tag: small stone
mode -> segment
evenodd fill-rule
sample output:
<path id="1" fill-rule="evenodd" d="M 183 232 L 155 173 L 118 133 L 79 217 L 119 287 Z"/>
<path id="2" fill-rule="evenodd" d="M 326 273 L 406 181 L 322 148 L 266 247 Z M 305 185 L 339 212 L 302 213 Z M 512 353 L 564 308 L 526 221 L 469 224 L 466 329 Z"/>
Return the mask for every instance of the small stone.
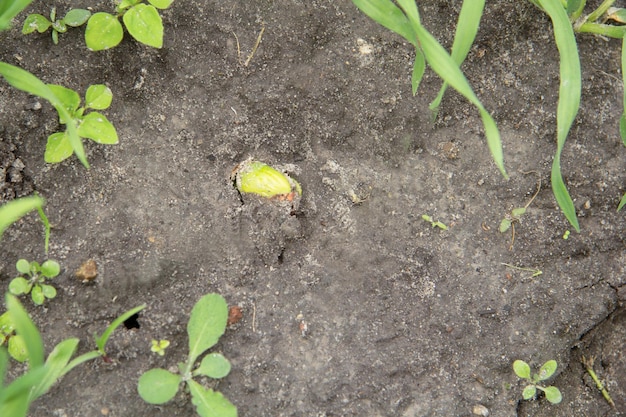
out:
<path id="1" fill-rule="evenodd" d="M 479 404 L 474 405 L 474 406 L 472 411 L 474 415 L 482 416 L 484 417 L 488 417 L 490 413 L 488 409 L 488 408 L 483 405 Z"/>
<path id="2" fill-rule="evenodd" d="M 76 271 L 75 276 L 84 283 L 93 281 L 97 276 L 98 272 L 97 269 L 97 265 L 95 261 L 91 259 L 89 259 L 82 264 L 80 268 Z"/>

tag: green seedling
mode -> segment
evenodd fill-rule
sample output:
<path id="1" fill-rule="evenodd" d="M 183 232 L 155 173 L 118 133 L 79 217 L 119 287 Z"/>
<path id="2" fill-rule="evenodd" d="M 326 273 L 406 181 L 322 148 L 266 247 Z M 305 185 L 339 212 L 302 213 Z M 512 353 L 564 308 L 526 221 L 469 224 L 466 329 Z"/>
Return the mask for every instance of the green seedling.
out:
<path id="1" fill-rule="evenodd" d="M 231 366 L 228 360 L 222 355 L 218 353 L 210 353 L 203 358 L 199 366 L 193 369 L 197 358 L 216 344 L 225 331 L 228 315 L 228 307 L 222 295 L 212 293 L 202 297 L 193 307 L 187 327 L 189 342 L 189 353 L 186 363 L 178 363 L 179 373 L 173 373 L 165 369 L 155 368 L 143 373 L 138 382 L 138 391 L 142 399 L 151 404 L 163 404 L 174 398 L 182 383 L 186 384 L 191 394 L 191 398 L 198 414 L 202 417 L 237 417 L 237 408 L 219 392 L 204 387 L 192 378 L 202 376 L 216 379 L 224 378 L 230 371 Z"/>
<path id="2" fill-rule="evenodd" d="M 102 335 L 96 338 L 97 349 L 79 356 L 70 361 L 79 342 L 78 338 L 68 338 L 56 345 L 44 362 L 44 347 L 40 333 L 16 297 L 7 293 L 6 298 L 7 312 L 18 336 L 22 337 L 27 355 L 28 369 L 24 375 L 13 380 L 9 385 L 5 386 L 4 381 L 7 370 L 8 356 L 6 349 L 0 345 L 0 416 L 25 417 L 32 402 L 46 393 L 58 379 L 82 363 L 100 357 L 106 360 L 105 346 L 112 332 L 131 316 L 143 309 L 145 305 L 139 306 L 126 312 L 111 323 Z"/>
<path id="3" fill-rule="evenodd" d="M 139 42 L 152 47 L 161 48 L 163 44 L 163 25 L 161 17 L 157 9 L 166 9 L 172 4 L 173 0 L 148 0 L 147 4 L 140 0 L 121 0 L 116 7 L 116 14 L 98 12 L 91 16 L 87 24 L 85 35 L 85 40 L 88 48 L 93 51 L 105 50 L 115 47 L 122 41 L 124 32 L 123 27 L 119 20 L 120 16 L 129 34 Z"/>
<path id="4" fill-rule="evenodd" d="M 47 260 L 42 265 L 34 261 L 30 262 L 24 259 L 19 259 L 16 264 L 16 268 L 19 273 L 28 277 L 19 276 L 13 279 L 9 285 L 9 291 L 15 295 L 30 294 L 34 303 L 38 305 L 42 305 L 46 298 L 51 299 L 55 297 L 57 292 L 53 286 L 46 284 L 47 280 L 54 279 L 60 272 L 60 266 L 55 260 Z"/>
<path id="5" fill-rule="evenodd" d="M 593 369 L 595 359 L 593 356 L 588 358 L 582 355 L 581 361 L 588 373 L 596 384 L 597 387 L 601 392 L 606 401 L 614 408 L 617 408 L 614 402 L 604 384 L 600 380 Z"/>
<path id="6" fill-rule="evenodd" d="M 170 341 L 168 340 L 160 340 L 158 341 L 153 339 L 151 342 L 151 352 L 157 353 L 160 356 L 164 356 L 166 348 L 170 346 Z"/>
<path id="7" fill-rule="evenodd" d="M 550 360 L 541 366 L 539 373 L 531 375 L 530 366 L 525 361 L 517 360 L 513 364 L 513 368 L 515 373 L 518 377 L 526 380 L 528 384 L 524 389 L 522 395 L 524 400 L 529 400 L 536 397 L 538 390 L 544 392 L 546 399 L 553 404 L 559 404 L 562 400 L 562 396 L 560 391 L 557 387 L 540 385 L 540 383 L 550 378 L 555 372 L 557 368 L 557 362 L 554 360 Z"/>
<path id="8" fill-rule="evenodd" d="M 33 0 L 14 0 L 12 1 L 4 1 L 0 2 L 0 31 L 6 30 L 10 28 L 12 19 L 30 4 Z"/>
<path id="9" fill-rule="evenodd" d="M 37 208 L 40 219 L 42 221 L 44 228 L 44 246 L 45 254 L 47 255 L 49 251 L 49 242 L 51 230 L 51 226 L 47 217 L 43 209 L 43 207 L 39 206 Z M 34 194 L 37 195 L 37 193 Z"/>
<path id="10" fill-rule="evenodd" d="M 85 114 L 85 110 L 101 110 L 106 109 L 110 106 L 113 96 L 111 90 L 103 84 L 92 85 L 88 87 L 85 96 L 85 106 L 80 108 L 81 100 L 79 95 L 76 91 L 57 85 L 48 84 L 48 86 L 62 102 L 66 109 L 70 114 L 70 119 L 60 118 L 61 124 L 74 123 L 78 126 L 77 132 L 80 138 L 87 138 L 101 144 L 118 144 L 118 136 L 116 130 L 109 120 L 101 113 L 94 111 Z M 74 153 L 67 131 L 54 133 L 48 137 L 44 158 L 47 163 L 58 163 L 70 157 Z"/>
<path id="11" fill-rule="evenodd" d="M 445 224 L 439 221 L 434 221 L 431 216 L 425 214 L 421 216 L 423 220 L 430 223 L 433 228 L 436 227 L 437 227 L 443 230 L 447 230 L 449 228 Z"/>
<path id="12" fill-rule="evenodd" d="M 511 229 L 512 233 L 511 243 L 508 250 L 512 250 L 514 244 L 515 238 L 515 223 L 521 223 L 521 218 L 526 212 L 531 203 L 532 203 L 538 194 L 541 188 L 541 179 L 539 178 L 536 192 L 527 203 L 524 207 L 519 207 L 512 209 L 510 213 L 507 213 L 501 221 L 499 228 L 500 233 L 504 233 Z"/>
<path id="13" fill-rule="evenodd" d="M 443 79 L 444 83 L 439 95 L 431 105 L 435 114 L 447 85 L 451 86 L 472 103 L 478 110 L 482 120 L 489 149 L 496 165 L 504 177 L 508 178 L 504 165 L 502 145 L 499 131 L 494 120 L 475 94 L 466 78 L 459 67 L 467 55 L 475 38 L 484 7 L 485 0 L 465 0 L 460 14 L 451 55 L 445 49 L 421 23 L 420 16 L 415 0 L 353 0 L 354 4 L 363 12 L 378 23 L 403 37 L 415 48 L 415 58 L 412 75 L 412 92 L 416 94 L 427 64 Z"/>
<path id="14" fill-rule="evenodd" d="M 510 268 L 522 271 L 530 272 L 532 273 L 531 277 L 533 278 L 542 275 L 543 272 L 541 270 L 534 268 L 530 268 L 517 266 L 506 263 L 502 263 L 502 265 L 503 265 Z"/>
<path id="15" fill-rule="evenodd" d="M 45 200 L 38 196 L 31 196 L 16 199 L 0 206 L 0 239 L 6 229 L 12 224 L 31 211 L 43 207 Z"/>
<path id="16" fill-rule="evenodd" d="M 28 359 L 25 342 L 21 336 L 16 334 L 15 326 L 9 312 L 6 312 L 0 316 L 0 347 L 5 345 L 9 354 L 15 361 L 23 362 Z"/>
<path id="17" fill-rule="evenodd" d="M 71 9 L 62 19 L 57 19 L 56 8 L 52 7 L 50 14 L 50 19 L 40 14 L 31 14 L 27 16 L 22 29 L 22 34 L 28 34 L 36 31 L 42 33 L 51 28 L 52 30 L 52 38 L 54 45 L 58 44 L 58 34 L 67 32 L 68 27 L 78 27 L 86 23 L 91 15 L 90 11 L 83 9 Z"/>

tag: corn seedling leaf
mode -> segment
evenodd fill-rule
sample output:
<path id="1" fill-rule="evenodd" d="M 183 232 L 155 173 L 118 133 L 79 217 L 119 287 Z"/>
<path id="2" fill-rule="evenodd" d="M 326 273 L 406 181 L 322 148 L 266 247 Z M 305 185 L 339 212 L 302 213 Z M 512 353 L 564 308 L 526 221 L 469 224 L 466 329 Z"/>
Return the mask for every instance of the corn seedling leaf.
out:
<path id="1" fill-rule="evenodd" d="M 33 388 L 30 395 L 30 399 L 33 401 L 46 393 L 51 387 L 60 377 L 65 367 L 71 358 L 80 340 L 76 338 L 70 338 L 64 340 L 55 346 L 55 347 L 49 355 L 45 363 L 46 372 L 42 378 Z"/>
<path id="2" fill-rule="evenodd" d="M 179 386 L 182 379 L 180 375 L 172 373 L 164 369 L 156 368 L 148 371 L 141 375 L 138 382 L 138 390 L 139 394 L 143 400 L 151 404 L 162 404 L 168 402 L 175 396 L 178 391 Z"/>
<path id="3" fill-rule="evenodd" d="M 617 211 L 620 211 L 626 203 L 626 192 L 622 197 L 618 206 Z"/>
<path id="4" fill-rule="evenodd" d="M 187 330 L 189 338 L 189 363 L 194 363 L 198 356 L 217 343 L 219 339 L 224 333 L 228 316 L 228 307 L 224 298 L 220 294 L 212 293 L 204 296 L 196 303 L 192 309 L 189 321 L 187 325 Z"/>
<path id="5" fill-rule="evenodd" d="M 35 369 L 43 366 L 44 360 L 44 356 L 43 343 L 39 332 L 34 324 L 21 304 L 15 296 L 10 294 L 6 294 L 6 303 L 7 309 L 10 313 L 11 319 L 14 324 L 17 333 L 23 337 L 28 354 L 30 369 Z"/>
<path id="6" fill-rule="evenodd" d="M 196 407 L 197 413 L 202 417 L 237 417 L 237 409 L 232 403 L 219 392 L 214 391 L 211 389 L 206 389 L 192 379 L 187 381 L 192 397 L 192 402 Z"/>
<path id="7" fill-rule="evenodd" d="M 45 204 L 45 200 L 43 198 L 36 196 L 32 196 L 28 197 L 20 198 L 11 201 L 1 206 L 0 207 L 0 237 L 9 226 L 31 211 L 39 207 L 41 207 Z"/>
<path id="8" fill-rule="evenodd" d="M 621 63 L 622 75 L 622 79 L 624 87 L 623 98 L 623 113 L 620 119 L 620 135 L 623 143 L 626 147 L 626 73 L 623 71 L 626 71 L 626 36 L 622 40 Z"/>
<path id="9" fill-rule="evenodd" d="M 138 41 L 146 45 L 157 48 L 161 48 L 163 44 L 163 25 L 162 20 L 156 8 L 152 5 L 138 4 L 130 9 L 123 15 L 124 23 L 130 35 Z"/>
<path id="10" fill-rule="evenodd" d="M 412 92 L 413 96 L 415 96 L 419 87 L 425 71 L 425 58 L 423 53 L 421 49 L 416 48 L 416 54 L 414 63 L 413 68 L 411 81 L 412 87 Z"/>
<path id="11" fill-rule="evenodd" d="M 11 25 L 12 19 L 30 4 L 33 0 L 14 0 L 12 1 L 4 1 L 0 2 L 0 31 L 8 29 Z M 6 414 L 0 414 L 1 416 Z"/>
<path id="12" fill-rule="evenodd" d="M 395 5 L 391 0 L 353 0 L 353 2 L 362 12 L 381 25 L 405 38 L 409 42 L 417 48 L 418 46 L 415 34 L 407 18 L 400 8 Z"/>
<path id="13" fill-rule="evenodd" d="M 107 13 L 100 12 L 94 14 L 89 18 L 85 32 L 85 41 L 88 48 L 93 51 L 99 51 L 109 49 L 118 45 L 123 38 L 123 28 L 117 17 Z"/>

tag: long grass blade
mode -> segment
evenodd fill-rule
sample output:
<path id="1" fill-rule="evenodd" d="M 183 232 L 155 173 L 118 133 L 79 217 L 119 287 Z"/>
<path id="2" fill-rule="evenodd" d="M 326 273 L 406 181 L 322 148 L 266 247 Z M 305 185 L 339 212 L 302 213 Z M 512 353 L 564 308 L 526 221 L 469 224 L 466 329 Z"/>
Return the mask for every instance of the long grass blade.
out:
<path id="1" fill-rule="evenodd" d="M 626 36 L 622 40 L 621 66 L 622 70 L 623 86 L 623 106 L 624 110 L 622 115 L 620 119 L 620 133 L 623 144 L 626 146 L 626 72 Z"/>
<path id="2" fill-rule="evenodd" d="M 554 157 L 551 174 L 551 180 L 553 192 L 559 206 L 572 226 L 579 232 L 580 228 L 576 214 L 575 207 L 562 177 L 560 161 L 563 148 L 568 134 L 579 109 L 581 94 L 581 79 L 580 62 L 574 32 L 565 10 L 558 0 L 539 0 L 542 7 L 552 20 L 556 44 L 560 55 L 560 80 L 559 97 L 557 111 L 557 149 Z"/>
<path id="3" fill-rule="evenodd" d="M 413 45 L 417 47 L 416 38 L 415 34 L 407 18 L 404 14 L 401 9 L 396 6 L 391 0 L 352 0 L 355 5 L 365 14 L 378 23 L 390 30 L 400 35 Z"/>
<path id="4" fill-rule="evenodd" d="M 451 53 L 452 59 L 460 66 L 466 58 L 469 51 L 474 42 L 482 15 L 484 8 L 485 0 L 464 0 L 459 16 Z M 435 118 L 444 95 L 447 88 L 448 84 L 444 82 L 436 98 L 430 103 L 429 107 Z"/>

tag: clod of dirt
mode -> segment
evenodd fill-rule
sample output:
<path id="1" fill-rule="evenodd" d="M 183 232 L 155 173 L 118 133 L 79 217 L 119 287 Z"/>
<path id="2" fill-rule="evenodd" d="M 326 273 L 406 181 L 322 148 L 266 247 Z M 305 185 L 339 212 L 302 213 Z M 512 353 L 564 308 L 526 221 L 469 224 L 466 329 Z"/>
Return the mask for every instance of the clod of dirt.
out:
<path id="1" fill-rule="evenodd" d="M 95 261 L 91 259 L 85 261 L 76 272 L 75 276 L 84 283 L 91 282 L 97 277 L 98 273 L 97 269 L 97 265 Z"/>
<path id="2" fill-rule="evenodd" d="M 233 305 L 229 307 L 227 323 L 227 326 L 231 326 L 239 322 L 243 317 L 243 315 L 241 307 L 237 305 Z"/>

